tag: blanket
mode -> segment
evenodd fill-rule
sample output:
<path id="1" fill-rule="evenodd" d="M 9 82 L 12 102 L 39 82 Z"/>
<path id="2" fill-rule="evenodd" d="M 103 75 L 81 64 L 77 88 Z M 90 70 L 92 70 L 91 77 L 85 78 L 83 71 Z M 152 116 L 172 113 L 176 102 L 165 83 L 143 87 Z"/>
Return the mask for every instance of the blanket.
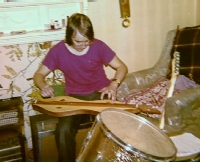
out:
<path id="1" fill-rule="evenodd" d="M 179 73 L 182 75 L 184 75 L 192 80 L 193 80 L 198 84 L 200 84 L 200 26 L 197 26 L 193 27 L 188 27 L 178 30 L 175 38 L 172 50 L 172 57 L 174 52 L 175 51 L 180 52 L 180 69 Z"/>

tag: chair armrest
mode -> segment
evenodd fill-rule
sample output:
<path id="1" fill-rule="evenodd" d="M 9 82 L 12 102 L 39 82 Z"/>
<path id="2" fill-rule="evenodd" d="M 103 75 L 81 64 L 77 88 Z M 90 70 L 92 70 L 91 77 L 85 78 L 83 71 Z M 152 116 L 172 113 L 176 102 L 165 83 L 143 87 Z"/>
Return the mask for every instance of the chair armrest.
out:
<path id="1" fill-rule="evenodd" d="M 121 101 L 122 102 L 124 101 L 123 98 L 128 95 L 132 93 L 136 93 L 136 92 L 144 90 L 150 87 L 161 78 L 166 76 L 166 72 L 167 68 L 159 68 L 155 69 L 154 67 L 152 68 L 146 69 L 135 72 L 129 73 L 126 77 L 122 83 L 118 88 L 117 93 L 117 100 Z"/>
<path id="2" fill-rule="evenodd" d="M 186 132 L 194 134 L 196 137 L 200 138 L 200 130 L 199 132 L 200 124 L 200 87 L 197 87 L 199 88 L 185 90 L 174 96 L 167 99 L 165 105 L 165 123 L 164 132 L 165 132 L 169 135 L 175 135 L 180 134 Z"/>

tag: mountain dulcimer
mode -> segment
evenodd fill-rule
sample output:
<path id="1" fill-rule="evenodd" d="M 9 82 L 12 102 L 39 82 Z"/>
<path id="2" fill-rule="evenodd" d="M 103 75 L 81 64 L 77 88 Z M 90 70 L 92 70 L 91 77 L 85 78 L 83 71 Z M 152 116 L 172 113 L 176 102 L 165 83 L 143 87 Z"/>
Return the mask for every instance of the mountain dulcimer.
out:
<path id="1" fill-rule="evenodd" d="M 115 108 L 120 109 L 136 114 L 141 112 L 151 114 L 160 114 L 160 111 L 157 110 L 146 105 L 141 105 L 137 106 L 132 104 L 125 104 L 117 101 L 113 103 L 112 104 L 110 100 L 104 100 L 86 101 L 67 96 L 58 96 L 56 97 L 42 100 L 32 104 L 34 110 L 44 113 L 51 116 L 57 117 L 61 117 L 74 115 L 81 114 L 87 114 L 96 115 L 102 111 L 103 110 L 109 108 Z"/>

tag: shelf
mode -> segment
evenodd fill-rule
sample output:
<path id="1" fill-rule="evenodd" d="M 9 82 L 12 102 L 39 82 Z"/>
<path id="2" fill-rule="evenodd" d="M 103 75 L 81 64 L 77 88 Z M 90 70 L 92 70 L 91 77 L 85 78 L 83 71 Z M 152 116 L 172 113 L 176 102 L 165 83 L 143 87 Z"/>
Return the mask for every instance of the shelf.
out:
<path id="1" fill-rule="evenodd" d="M 25 44 L 37 42 L 53 41 L 58 40 L 63 40 L 65 37 L 65 29 L 63 28 L 64 29 L 54 30 L 41 30 L 29 32 L 25 33 L 27 34 L 12 35 L 8 35 L 0 36 L 0 46 L 5 46 L 19 44 Z"/>

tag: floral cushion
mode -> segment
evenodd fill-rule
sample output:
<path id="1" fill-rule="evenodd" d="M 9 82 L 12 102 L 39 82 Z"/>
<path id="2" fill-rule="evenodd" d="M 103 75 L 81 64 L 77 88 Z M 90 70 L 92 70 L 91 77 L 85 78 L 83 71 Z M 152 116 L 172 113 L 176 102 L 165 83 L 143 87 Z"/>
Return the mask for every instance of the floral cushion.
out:
<path id="1" fill-rule="evenodd" d="M 162 78 L 152 86 L 149 88 L 145 90 L 135 93 L 129 95 L 124 98 L 126 104 L 131 104 L 140 105 L 145 104 L 160 111 L 162 111 L 164 102 L 165 102 L 168 90 L 170 84 L 170 80 L 165 78 Z M 159 117 L 161 116 L 156 116 Z M 176 93 L 175 91 L 174 93 Z"/>

